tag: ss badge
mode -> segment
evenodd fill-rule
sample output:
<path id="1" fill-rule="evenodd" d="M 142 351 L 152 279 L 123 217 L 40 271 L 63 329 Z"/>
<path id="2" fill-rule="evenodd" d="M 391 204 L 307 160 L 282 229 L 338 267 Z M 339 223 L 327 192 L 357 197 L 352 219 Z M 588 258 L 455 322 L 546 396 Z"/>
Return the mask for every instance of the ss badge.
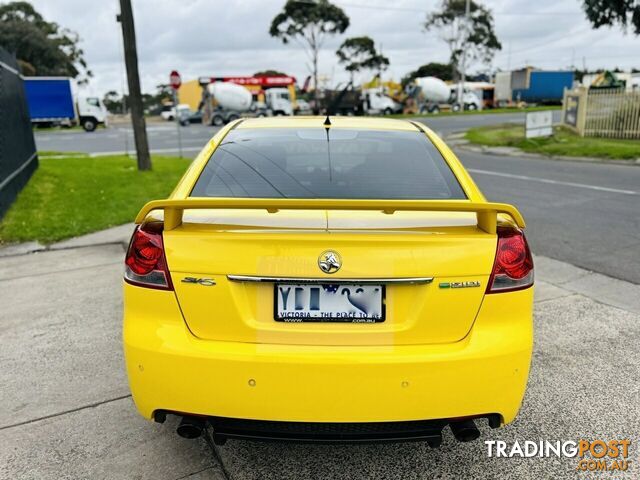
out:
<path id="1" fill-rule="evenodd" d="M 182 283 L 197 284 L 204 286 L 212 286 L 216 285 L 216 283 L 213 279 L 209 278 L 184 277 L 181 281 Z"/>

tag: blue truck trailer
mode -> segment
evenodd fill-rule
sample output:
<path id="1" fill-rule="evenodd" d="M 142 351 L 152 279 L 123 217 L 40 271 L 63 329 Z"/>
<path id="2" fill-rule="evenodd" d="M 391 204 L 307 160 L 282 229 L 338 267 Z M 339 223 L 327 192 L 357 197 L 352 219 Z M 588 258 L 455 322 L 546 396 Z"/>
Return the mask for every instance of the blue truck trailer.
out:
<path id="1" fill-rule="evenodd" d="M 514 88 L 512 94 L 513 101 L 523 101 L 528 103 L 551 104 L 562 102 L 565 87 L 569 89 L 573 86 L 574 76 L 574 71 L 543 71 L 529 70 L 526 85 L 529 88 Z"/>
<path id="2" fill-rule="evenodd" d="M 98 97 L 78 97 L 77 103 L 75 102 L 70 78 L 62 77 L 24 77 L 24 85 L 31 122 L 37 125 L 73 125 L 78 123 L 87 131 L 93 131 L 98 125 L 106 123 L 106 109 Z"/>

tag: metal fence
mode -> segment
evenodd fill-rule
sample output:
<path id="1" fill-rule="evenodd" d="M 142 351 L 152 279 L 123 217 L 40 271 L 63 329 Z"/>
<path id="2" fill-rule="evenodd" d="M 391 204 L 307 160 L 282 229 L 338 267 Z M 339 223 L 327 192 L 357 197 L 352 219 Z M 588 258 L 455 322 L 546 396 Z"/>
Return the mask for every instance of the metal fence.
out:
<path id="1" fill-rule="evenodd" d="M 565 92 L 563 102 L 563 123 L 573 129 L 582 136 L 628 139 L 640 139 L 640 92 L 636 91 L 628 92 L 610 89 L 597 90 L 582 88 Z"/>
<path id="2" fill-rule="evenodd" d="M 38 159 L 22 80 L 17 63 L 13 56 L 0 47 L 0 218 L 4 215 L 20 191 L 26 184 L 38 165 Z"/>
<path id="3" fill-rule="evenodd" d="M 631 139 L 640 139 L 640 92 L 630 92 L 606 90 L 590 90 L 587 97 L 587 109 L 585 123 L 585 136 L 592 136 Z"/>

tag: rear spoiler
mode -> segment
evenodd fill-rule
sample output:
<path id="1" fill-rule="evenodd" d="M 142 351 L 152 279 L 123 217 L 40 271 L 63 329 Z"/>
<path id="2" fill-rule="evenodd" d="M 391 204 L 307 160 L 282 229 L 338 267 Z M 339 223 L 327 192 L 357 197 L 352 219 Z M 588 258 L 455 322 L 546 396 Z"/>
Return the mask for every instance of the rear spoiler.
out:
<path id="1" fill-rule="evenodd" d="M 525 227 L 524 219 L 518 210 L 512 205 L 501 203 L 479 202 L 473 202 L 466 200 L 381 200 L 359 199 L 337 199 L 243 198 L 210 198 L 192 197 L 187 199 L 169 199 L 152 201 L 147 203 L 138 214 L 135 220 L 136 225 L 143 223 L 150 212 L 157 210 L 164 210 L 164 230 L 171 230 L 181 225 L 184 210 L 199 209 L 265 209 L 270 213 L 275 213 L 281 210 L 358 210 L 381 211 L 387 214 L 392 214 L 396 211 L 435 211 L 458 212 L 475 212 L 477 217 L 477 224 L 480 229 L 491 234 L 496 233 L 497 221 L 497 215 L 501 213 L 508 214 L 521 229 Z"/>

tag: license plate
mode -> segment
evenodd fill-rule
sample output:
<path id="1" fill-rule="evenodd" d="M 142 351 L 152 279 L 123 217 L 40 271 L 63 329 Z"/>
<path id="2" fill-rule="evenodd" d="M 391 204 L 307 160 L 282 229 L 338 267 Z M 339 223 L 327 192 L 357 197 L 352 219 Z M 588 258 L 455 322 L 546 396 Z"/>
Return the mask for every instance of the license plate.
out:
<path id="1" fill-rule="evenodd" d="M 274 292 L 275 320 L 286 322 L 334 322 L 367 323 L 383 322 L 385 318 L 384 297 L 384 285 L 332 284 L 276 284 Z"/>

